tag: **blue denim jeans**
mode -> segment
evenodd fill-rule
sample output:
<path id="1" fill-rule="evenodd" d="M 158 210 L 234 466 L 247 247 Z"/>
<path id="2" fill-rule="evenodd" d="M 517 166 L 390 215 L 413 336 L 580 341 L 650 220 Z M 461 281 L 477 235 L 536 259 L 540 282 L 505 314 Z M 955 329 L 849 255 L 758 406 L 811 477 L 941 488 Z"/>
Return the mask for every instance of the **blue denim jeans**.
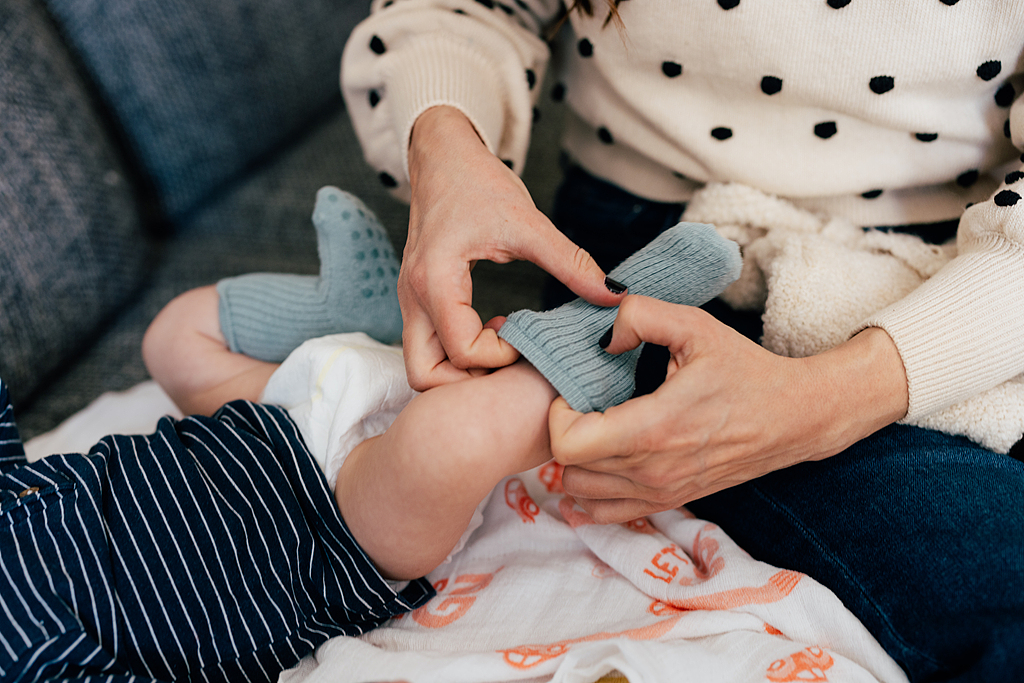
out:
<path id="1" fill-rule="evenodd" d="M 756 559 L 806 573 L 835 592 L 914 681 L 1024 681 L 1024 464 L 1012 457 L 991 452 L 963 438 L 909 426 L 890 425 L 830 459 L 794 466 L 688 504 L 694 513 L 718 524 Z M 678 220 L 684 206 L 645 201 L 573 167 L 558 194 L 552 220 L 607 269 Z M 753 338 L 759 335 L 759 320 L 735 313 L 719 301 L 707 307 L 715 315 Z M 665 374 L 662 358 L 646 364 L 650 377 L 637 383 L 649 387 Z M 552 285 L 548 304 L 567 296 Z"/>

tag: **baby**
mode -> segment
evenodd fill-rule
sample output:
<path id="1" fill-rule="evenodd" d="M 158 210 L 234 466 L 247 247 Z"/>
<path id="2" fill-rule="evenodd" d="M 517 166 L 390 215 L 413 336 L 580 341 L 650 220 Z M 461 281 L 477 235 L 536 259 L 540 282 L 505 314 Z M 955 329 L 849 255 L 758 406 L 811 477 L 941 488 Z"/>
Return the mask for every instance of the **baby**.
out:
<path id="1" fill-rule="evenodd" d="M 616 313 L 578 301 L 545 313 L 521 311 L 510 316 L 499 332 L 525 359 L 492 373 L 415 394 L 404 380 L 400 350 L 383 342 L 397 342 L 402 328 L 395 286 L 398 264 L 377 221 L 357 199 L 332 187 L 321 189 L 313 215 L 321 258 L 320 277 L 255 273 L 184 293 L 166 306 L 147 330 L 142 353 L 152 375 L 189 417 L 179 422 L 164 417 L 153 436 L 107 436 L 87 454 L 55 455 L 27 464 L 2 382 L 0 391 L 0 590 L 7 619 L 0 620 L 0 678 L 133 674 L 153 679 L 272 680 L 331 636 L 360 634 L 428 601 L 433 591 L 422 577 L 443 562 L 466 532 L 479 504 L 502 478 L 550 460 L 546 411 L 559 393 L 577 410 L 599 410 L 629 398 L 638 350 L 612 357 L 598 344 Z M 681 225 L 671 229 L 610 273 L 636 293 L 699 306 L 739 275 L 739 250 L 708 226 Z M 353 395 L 319 384 L 346 349 L 357 349 L 343 372 L 373 378 Z M 369 332 L 378 342 L 359 333 L 320 340 L 325 334 Z"/>
<path id="2" fill-rule="evenodd" d="M 399 416 L 389 428 L 345 452 L 314 453 L 332 484 L 341 514 L 357 541 L 388 579 L 412 579 L 426 575 L 446 558 L 461 537 L 481 500 L 505 477 L 540 465 L 550 459 L 546 418 L 551 401 L 561 393 L 577 411 L 601 410 L 631 396 L 637 352 L 614 357 L 601 351 L 598 341 L 614 320 L 615 311 L 576 301 L 548 313 L 517 312 L 501 325 L 500 334 L 527 358 L 490 374 L 436 388 L 414 397 L 401 378 L 409 403 L 388 407 Z M 355 197 L 330 186 L 320 190 L 313 215 L 321 258 L 321 277 L 256 273 L 187 292 L 170 303 L 153 321 L 142 347 L 149 371 L 185 413 L 210 414 L 230 399 L 271 400 L 281 391 L 263 393 L 279 362 L 306 340 L 332 333 L 360 330 L 386 342 L 400 339 L 401 321 L 395 288 L 398 269 L 385 234 L 370 211 Z M 638 293 L 692 305 L 705 303 L 738 276 L 740 263 L 737 245 L 720 238 L 711 226 L 684 224 L 669 230 L 610 274 Z M 308 443 L 322 441 L 310 433 L 314 428 L 300 415 L 297 421 Z M 379 372 L 388 365 L 383 344 L 372 362 Z M 384 405 L 385 395 L 372 403 Z"/>

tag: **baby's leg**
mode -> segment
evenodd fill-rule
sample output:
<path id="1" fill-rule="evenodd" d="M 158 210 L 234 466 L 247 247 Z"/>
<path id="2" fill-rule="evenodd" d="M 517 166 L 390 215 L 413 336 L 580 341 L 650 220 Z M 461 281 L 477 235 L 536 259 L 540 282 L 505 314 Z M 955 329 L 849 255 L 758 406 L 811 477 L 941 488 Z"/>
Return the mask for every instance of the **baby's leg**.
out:
<path id="1" fill-rule="evenodd" d="M 171 302 L 152 323 L 143 342 L 143 356 L 150 373 L 186 414 L 212 414 L 226 402 L 237 399 L 257 400 L 278 363 L 307 339 L 335 333 L 362 331 L 386 344 L 401 339 L 401 314 L 395 286 L 399 265 L 386 234 L 371 211 L 357 198 L 331 186 L 319 189 L 312 217 L 322 266 L 319 276 L 271 273 L 254 273 L 222 280 L 214 287 L 205 287 L 185 293 Z"/>
<path id="2" fill-rule="evenodd" d="M 446 559 L 466 528 L 477 505 L 503 477 L 538 466 L 550 459 L 547 419 L 548 407 L 557 394 L 548 382 L 528 363 L 521 361 L 492 374 L 434 388 L 414 398 L 384 434 L 364 442 L 351 453 L 339 472 L 335 494 L 342 514 L 356 539 L 385 575 L 398 580 L 424 576 Z"/>
<path id="3" fill-rule="evenodd" d="M 227 402 L 237 399 L 257 400 L 278 364 L 261 361 L 229 350 L 219 322 L 219 295 L 214 285 L 188 291 L 172 300 L 155 318 L 146 332 L 142 347 L 144 361 L 149 372 L 184 414 L 211 415 Z"/>

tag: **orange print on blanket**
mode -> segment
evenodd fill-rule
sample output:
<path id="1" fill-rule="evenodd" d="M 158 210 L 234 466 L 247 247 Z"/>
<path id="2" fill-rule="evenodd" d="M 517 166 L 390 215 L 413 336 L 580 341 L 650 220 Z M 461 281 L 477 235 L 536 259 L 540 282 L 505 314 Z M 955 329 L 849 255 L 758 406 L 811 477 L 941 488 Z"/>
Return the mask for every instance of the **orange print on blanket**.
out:
<path id="1" fill-rule="evenodd" d="M 565 494 L 562 484 L 562 474 L 564 470 L 563 466 L 552 460 L 540 467 L 538 471 L 538 478 L 549 493 Z"/>
<path id="2" fill-rule="evenodd" d="M 671 583 L 678 573 L 680 566 L 690 565 L 689 559 L 684 556 L 680 548 L 673 543 L 668 546 L 663 548 L 650 559 L 650 563 L 654 568 L 654 572 L 649 569 L 645 568 L 644 573 L 651 577 L 665 582 L 666 583 Z"/>
<path id="3" fill-rule="evenodd" d="M 725 557 L 716 556 L 720 546 L 716 540 L 703 536 L 702 532 L 716 529 L 715 525 L 709 524 L 695 537 L 691 555 L 694 559 L 694 566 L 695 578 L 683 577 L 679 580 L 682 585 L 692 585 L 698 581 L 703 581 L 714 576 L 725 567 Z"/>
<path id="4" fill-rule="evenodd" d="M 648 606 L 648 611 L 655 616 L 662 616 L 680 614 L 685 612 L 686 610 L 675 607 L 674 606 L 659 600 L 655 600 Z"/>
<path id="5" fill-rule="evenodd" d="M 449 585 L 449 579 L 445 578 L 433 583 L 438 595 L 425 605 L 412 612 L 412 618 L 418 623 L 428 628 L 440 628 L 451 624 L 466 614 L 476 600 L 476 594 L 487 587 L 501 568 L 490 574 L 463 574 L 455 578 L 452 589 L 443 594 Z"/>
<path id="6" fill-rule="evenodd" d="M 654 640 L 662 637 L 670 631 L 680 619 L 680 614 L 647 626 L 615 633 L 602 632 L 574 639 L 566 640 L 544 645 L 525 645 L 507 650 L 498 650 L 503 654 L 505 662 L 514 668 L 522 670 L 531 668 L 565 654 L 572 644 L 618 638 L 626 638 L 632 640 Z"/>
<path id="7" fill-rule="evenodd" d="M 834 660 L 824 649 L 816 646 L 811 646 L 793 654 L 786 658 L 775 661 L 770 665 L 766 674 L 767 679 L 773 683 L 818 682 L 828 681 L 825 671 L 833 666 Z"/>
<path id="8" fill-rule="evenodd" d="M 540 511 L 538 506 L 529 495 L 523 482 L 517 478 L 510 478 L 505 485 L 505 499 L 508 506 L 514 510 L 524 523 L 535 523 L 536 518 Z"/>
<path id="9" fill-rule="evenodd" d="M 762 587 L 743 587 L 686 599 L 666 601 L 655 600 L 648 608 L 651 613 L 660 616 L 668 613 L 701 610 L 726 610 L 753 604 L 767 604 L 776 602 L 790 594 L 804 575 L 790 570 L 782 570 L 771 576 Z M 766 623 L 766 631 L 770 627 Z"/>

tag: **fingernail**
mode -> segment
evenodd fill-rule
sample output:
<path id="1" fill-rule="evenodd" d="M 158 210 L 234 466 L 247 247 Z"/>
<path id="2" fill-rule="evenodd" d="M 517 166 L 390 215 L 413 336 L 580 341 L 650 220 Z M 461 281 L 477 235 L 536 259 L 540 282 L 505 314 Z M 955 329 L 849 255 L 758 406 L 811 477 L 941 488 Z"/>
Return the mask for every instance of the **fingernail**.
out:
<path id="1" fill-rule="evenodd" d="M 627 287 L 624 285 L 609 277 L 606 277 L 604 282 L 607 289 L 614 294 L 620 294 L 626 291 Z"/>
<path id="2" fill-rule="evenodd" d="M 605 349 L 609 346 L 613 336 L 613 327 L 610 327 L 603 335 L 599 340 L 598 344 L 600 348 Z"/>

